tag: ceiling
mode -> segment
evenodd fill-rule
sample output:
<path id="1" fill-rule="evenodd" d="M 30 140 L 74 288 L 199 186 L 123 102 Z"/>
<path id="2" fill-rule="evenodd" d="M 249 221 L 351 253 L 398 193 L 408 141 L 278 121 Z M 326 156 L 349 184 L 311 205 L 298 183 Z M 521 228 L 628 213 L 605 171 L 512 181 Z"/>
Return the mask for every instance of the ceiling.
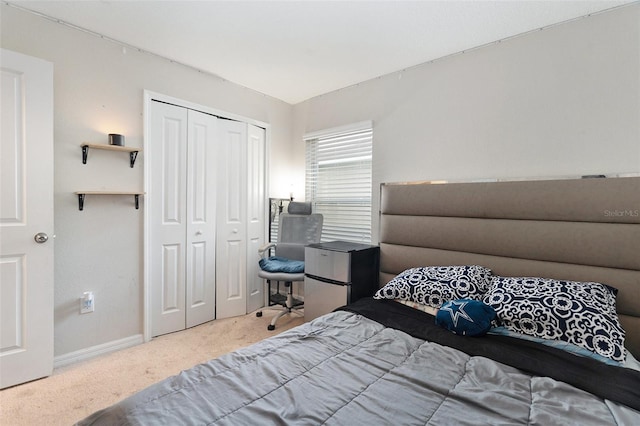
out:
<path id="1" fill-rule="evenodd" d="M 567 0 L 437 1 L 143 1 L 139 0 L 119 1 L 33 1 L 9 0 L 9 4 L 30 10 L 160 56 L 176 61 L 292 104 L 326 93 L 439 58 L 527 32 L 633 2 L 612 0 L 590 1 Z"/>

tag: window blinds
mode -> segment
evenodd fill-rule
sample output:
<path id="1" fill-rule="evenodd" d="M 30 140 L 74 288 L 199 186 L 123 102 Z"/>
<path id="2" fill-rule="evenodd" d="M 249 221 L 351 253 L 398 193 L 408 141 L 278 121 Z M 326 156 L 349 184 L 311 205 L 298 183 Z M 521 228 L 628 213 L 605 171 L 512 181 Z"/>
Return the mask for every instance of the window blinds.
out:
<path id="1" fill-rule="evenodd" d="M 306 147 L 306 167 L 305 194 L 306 200 L 313 203 L 315 212 L 324 214 L 322 241 L 340 240 L 367 243 L 371 242 L 372 132 L 370 121 L 367 126 L 358 125 L 356 129 L 343 129 L 339 131 L 318 132 L 313 135 L 305 137 Z"/>

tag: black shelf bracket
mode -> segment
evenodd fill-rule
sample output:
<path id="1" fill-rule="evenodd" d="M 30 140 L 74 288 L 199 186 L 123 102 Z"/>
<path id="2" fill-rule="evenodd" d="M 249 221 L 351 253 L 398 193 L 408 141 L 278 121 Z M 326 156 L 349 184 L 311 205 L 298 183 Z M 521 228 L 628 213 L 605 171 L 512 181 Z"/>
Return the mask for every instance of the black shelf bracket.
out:
<path id="1" fill-rule="evenodd" d="M 138 154 L 138 151 L 134 151 L 130 152 L 130 167 L 133 168 Z"/>
<path id="2" fill-rule="evenodd" d="M 85 145 L 83 145 L 82 148 L 82 160 L 83 164 L 85 164 L 87 163 L 87 159 L 89 147 Z"/>
<path id="3" fill-rule="evenodd" d="M 82 211 L 83 211 L 85 196 L 85 194 L 78 194 L 79 210 Z"/>
<path id="4" fill-rule="evenodd" d="M 135 209 L 139 209 L 139 194 L 135 194 L 134 196 L 135 200 Z"/>

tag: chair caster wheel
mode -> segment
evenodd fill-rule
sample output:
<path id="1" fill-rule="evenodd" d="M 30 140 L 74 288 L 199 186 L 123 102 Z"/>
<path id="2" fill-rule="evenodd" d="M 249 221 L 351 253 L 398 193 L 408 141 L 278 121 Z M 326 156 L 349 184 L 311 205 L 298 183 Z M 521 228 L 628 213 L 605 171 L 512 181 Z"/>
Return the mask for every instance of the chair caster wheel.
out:
<path id="1" fill-rule="evenodd" d="M 270 332 L 271 331 L 275 330 L 275 325 L 273 325 L 269 324 L 267 328 Z"/>
<path id="2" fill-rule="evenodd" d="M 262 317 L 263 314 L 262 311 L 258 311 L 260 312 L 256 312 L 256 317 Z"/>

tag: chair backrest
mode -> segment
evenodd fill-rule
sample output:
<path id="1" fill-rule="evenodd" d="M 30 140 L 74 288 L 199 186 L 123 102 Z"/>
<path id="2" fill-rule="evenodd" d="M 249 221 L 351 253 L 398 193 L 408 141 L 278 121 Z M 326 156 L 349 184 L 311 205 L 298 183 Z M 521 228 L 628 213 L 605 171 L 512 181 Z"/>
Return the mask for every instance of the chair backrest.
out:
<path id="1" fill-rule="evenodd" d="M 304 247 L 309 244 L 320 242 L 322 232 L 323 218 L 322 214 L 311 214 L 311 203 L 290 202 L 288 212 L 280 214 L 279 219 L 278 238 L 275 255 L 294 260 L 304 260 Z M 297 212 L 303 212 L 299 215 Z"/>

